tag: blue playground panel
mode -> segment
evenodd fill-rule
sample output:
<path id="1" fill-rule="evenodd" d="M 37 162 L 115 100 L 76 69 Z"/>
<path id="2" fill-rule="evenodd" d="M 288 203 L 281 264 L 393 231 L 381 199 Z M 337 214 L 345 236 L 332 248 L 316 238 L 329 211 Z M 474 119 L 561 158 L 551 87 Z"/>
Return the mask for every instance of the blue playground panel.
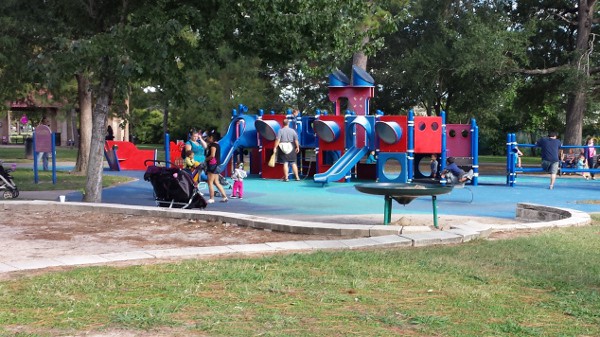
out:
<path id="1" fill-rule="evenodd" d="M 207 210 L 222 211 L 280 218 L 304 216 L 308 219 L 312 216 L 378 214 L 383 214 L 384 197 L 359 193 L 353 185 L 364 182 L 334 183 L 323 186 L 316 184 L 310 179 L 286 182 L 249 177 L 244 183 L 244 200 L 231 200 L 227 203 L 216 203 L 208 206 Z M 526 202 L 574 209 L 586 212 L 600 212 L 600 204 L 583 203 L 591 199 L 600 199 L 600 180 L 586 180 L 582 178 L 557 178 L 554 190 L 548 190 L 549 176 L 545 175 L 523 177 L 519 174 L 515 187 L 506 187 L 506 176 L 481 176 L 479 186 L 467 187 L 473 192 L 473 202 L 469 203 L 471 196 L 469 190 L 457 189 L 448 194 L 438 196 L 438 215 L 480 216 L 506 218 L 514 218 L 517 202 Z M 131 183 L 103 190 L 103 202 L 121 204 L 155 206 L 151 184 L 143 180 L 143 171 L 125 171 L 117 172 L 105 171 L 104 174 L 115 174 L 128 176 L 139 179 Z M 393 217 L 397 218 L 404 214 L 431 214 L 431 197 L 419 197 L 406 206 L 393 202 Z M 72 193 L 68 200 L 78 200 L 77 193 Z"/>

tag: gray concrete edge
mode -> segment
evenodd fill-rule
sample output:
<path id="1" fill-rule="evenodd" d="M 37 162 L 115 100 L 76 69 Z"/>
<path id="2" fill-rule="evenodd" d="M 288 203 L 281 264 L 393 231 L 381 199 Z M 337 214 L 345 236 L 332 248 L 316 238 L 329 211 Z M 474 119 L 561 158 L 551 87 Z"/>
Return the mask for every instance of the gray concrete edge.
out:
<path id="1" fill-rule="evenodd" d="M 428 227 L 424 227 L 421 232 L 416 232 L 413 225 L 410 231 L 400 226 L 366 225 L 313 222 L 271 218 L 243 214 L 197 210 L 188 210 L 100 203 L 96 204 L 77 202 L 31 201 L 11 200 L 0 202 L 0 209 L 12 211 L 27 211 L 58 208 L 83 211 L 159 217 L 214 221 L 267 230 L 318 235 L 350 236 L 355 238 L 334 240 L 311 240 L 205 247 L 194 247 L 74 256 L 67 256 L 50 259 L 11 261 L 0 261 L 0 273 L 42 269 L 52 267 L 66 267 L 101 264 L 138 260 L 177 258 L 195 258 L 233 254 L 290 252 L 371 248 L 376 247 L 416 247 L 445 244 L 457 244 L 480 238 L 487 238 L 491 232 L 589 225 L 592 221 L 589 214 L 576 210 L 524 203 L 517 204 L 516 218 L 523 222 L 507 225 L 499 224 L 455 225 L 446 230 L 433 231 Z"/>

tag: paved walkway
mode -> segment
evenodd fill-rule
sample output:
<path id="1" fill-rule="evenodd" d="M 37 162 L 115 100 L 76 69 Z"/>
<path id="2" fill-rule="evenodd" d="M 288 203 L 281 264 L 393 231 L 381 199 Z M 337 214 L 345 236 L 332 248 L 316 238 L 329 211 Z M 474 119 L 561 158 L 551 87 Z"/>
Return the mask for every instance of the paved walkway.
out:
<path id="1" fill-rule="evenodd" d="M 480 223 L 469 221 L 440 230 L 432 230 L 430 226 L 382 226 L 383 198 L 357 192 L 351 183 L 334 183 L 322 186 L 309 180 L 298 182 L 284 182 L 253 178 L 245 180 L 245 199 L 212 204 L 205 210 L 172 210 L 155 207 L 151 184 L 142 180 L 143 172 L 136 171 L 114 172 L 106 171 L 105 174 L 125 175 L 138 179 L 134 182 L 103 190 L 103 204 L 80 203 L 81 193 L 70 191 L 24 192 L 17 200 L 0 202 L 3 209 L 50 208 L 57 207 L 132 214 L 215 220 L 264 229 L 316 234 L 353 235 L 355 239 L 318 241 L 314 240 L 219 246 L 140 251 L 21 261 L 0 261 L 0 273 L 63 266 L 73 266 L 124 261 L 253 253 L 268 253 L 286 251 L 306 251 L 326 249 L 352 249 L 370 247 L 396 247 L 459 243 L 486 236 L 493 231 L 584 225 L 592 222 L 588 213 L 600 211 L 598 203 L 588 202 L 600 187 L 600 182 L 581 179 L 559 179 L 553 191 L 547 190 L 548 177 L 519 177 L 517 188 L 503 186 L 504 177 L 496 176 L 480 177 L 480 186 L 454 190 L 451 194 L 438 197 L 438 214 L 443 215 L 482 216 L 517 220 L 511 224 Z M 408 205 L 394 205 L 392 222 L 408 214 L 431 214 L 431 198 L 418 198 Z M 66 195 L 67 203 L 57 203 L 58 195 Z"/>

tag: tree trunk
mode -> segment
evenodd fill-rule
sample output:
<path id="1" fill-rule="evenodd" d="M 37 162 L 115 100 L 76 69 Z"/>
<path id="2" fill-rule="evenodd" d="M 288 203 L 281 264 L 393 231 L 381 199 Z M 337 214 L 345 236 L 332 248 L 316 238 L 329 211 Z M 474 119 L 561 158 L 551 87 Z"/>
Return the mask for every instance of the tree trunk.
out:
<path id="1" fill-rule="evenodd" d="M 79 150 L 76 164 L 74 172 L 83 174 L 88 171 L 88 166 L 91 140 L 92 124 L 92 94 L 89 85 L 89 78 L 82 74 L 77 74 L 76 77 L 78 84 L 78 96 L 80 112 L 79 139 Z"/>
<path id="2" fill-rule="evenodd" d="M 75 108 L 71 108 L 67 113 L 67 141 L 68 139 L 67 145 L 72 148 L 73 144 L 77 144 L 76 133 L 77 135 L 77 123 L 75 122 L 75 118 L 77 118 L 77 112 Z"/>
<path id="3" fill-rule="evenodd" d="M 583 123 L 584 111 L 585 113 L 586 95 L 585 89 L 582 84 L 578 90 L 578 92 L 569 94 L 567 105 L 566 122 L 565 137 L 564 135 L 563 144 L 568 145 L 581 145 L 582 137 Z"/>
<path id="4" fill-rule="evenodd" d="M 353 57 L 352 64 L 366 71 L 368 58 L 362 50 L 353 54 Z M 361 42 L 361 45 L 364 46 L 369 42 L 369 36 L 364 36 Z M 351 83 L 354 83 L 354 74 L 352 71 L 351 76 Z"/>
<path id="5" fill-rule="evenodd" d="M 563 142 L 565 145 L 581 145 L 582 138 L 583 120 L 585 112 L 587 95 L 587 84 L 589 77 L 589 58 L 591 53 L 591 49 L 589 45 L 589 40 L 591 32 L 593 16 L 593 10 L 596 0 L 579 0 L 578 15 L 578 25 L 576 47 L 574 55 L 573 65 L 577 67 L 578 77 L 581 79 L 578 84 L 569 95 L 567 104 L 565 136 Z"/>
<path id="6" fill-rule="evenodd" d="M 107 127 L 107 121 L 108 113 L 111 102 L 112 93 L 114 82 L 109 79 L 103 79 L 100 85 L 97 100 L 92 117 L 92 126 L 91 141 L 85 191 L 83 201 L 99 203 L 102 201 L 102 190 L 103 156 L 105 137 L 105 131 Z"/>
<path id="7" fill-rule="evenodd" d="M 353 58 L 353 65 L 355 65 L 360 68 L 366 71 L 368 57 L 361 51 L 354 53 Z M 362 42 L 363 46 L 369 41 L 368 37 L 364 37 Z"/>
<path id="8" fill-rule="evenodd" d="M 79 133 L 77 125 L 78 125 L 77 120 L 79 117 L 77 113 L 76 109 L 71 109 L 71 119 L 70 119 L 72 134 L 72 138 L 73 144 L 79 148 L 80 139 L 79 138 Z"/>
<path id="9" fill-rule="evenodd" d="M 168 130 L 168 117 L 169 113 L 168 108 L 169 102 L 167 96 L 165 95 L 164 111 L 163 118 L 163 140 L 165 136 L 169 131 Z"/>

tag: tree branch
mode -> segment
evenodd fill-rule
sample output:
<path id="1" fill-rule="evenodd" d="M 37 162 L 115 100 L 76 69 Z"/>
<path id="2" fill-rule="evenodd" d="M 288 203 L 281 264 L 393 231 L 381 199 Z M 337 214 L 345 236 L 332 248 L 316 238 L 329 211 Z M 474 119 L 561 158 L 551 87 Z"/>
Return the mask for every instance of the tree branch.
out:
<path id="1" fill-rule="evenodd" d="M 515 72 L 523 74 L 532 75 L 545 75 L 554 73 L 564 68 L 564 66 L 560 66 L 558 67 L 554 67 L 543 69 L 517 69 Z"/>

